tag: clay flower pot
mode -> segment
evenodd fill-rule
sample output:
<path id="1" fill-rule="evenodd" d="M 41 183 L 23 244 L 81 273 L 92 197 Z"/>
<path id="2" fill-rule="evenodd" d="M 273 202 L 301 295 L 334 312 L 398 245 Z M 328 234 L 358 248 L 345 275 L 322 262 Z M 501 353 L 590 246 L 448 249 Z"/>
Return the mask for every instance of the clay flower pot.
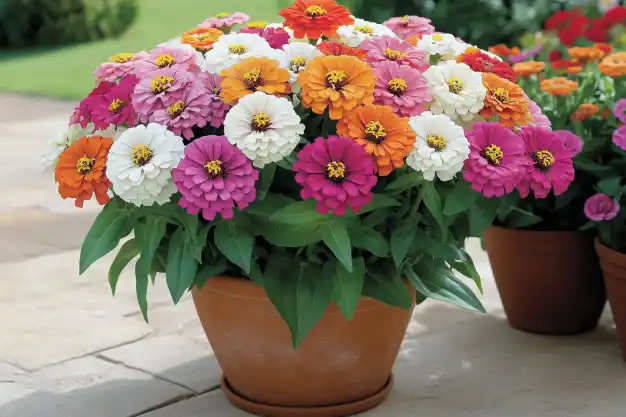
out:
<path id="1" fill-rule="evenodd" d="M 573 231 L 534 231 L 491 227 L 485 234 L 486 247 L 496 282 L 509 323 L 514 328 L 533 333 L 556 335 L 576 334 L 593 330 L 597 325 L 606 301 L 601 269 L 593 245 L 593 236 L 584 233 Z"/>
<path id="2" fill-rule="evenodd" d="M 391 372 L 410 319 L 413 308 L 406 310 L 390 306 L 371 298 L 361 297 L 353 320 L 347 322 L 336 305 L 331 304 L 320 321 L 297 349 L 293 349 L 289 330 L 262 288 L 245 279 L 220 276 L 211 278 L 201 290 L 193 289 L 193 296 L 197 311 L 205 332 L 223 372 L 222 388 L 230 402 L 241 409 L 268 417 L 295 417 L 302 416 L 321 417 L 344 416 L 364 411 L 382 403 L 390 392 L 393 381 Z"/>
<path id="3" fill-rule="evenodd" d="M 604 275 L 604 279 L 611 308 L 619 337 L 623 359 L 626 360 L 626 255 L 613 250 L 596 241 L 595 247 L 598 254 Z"/>

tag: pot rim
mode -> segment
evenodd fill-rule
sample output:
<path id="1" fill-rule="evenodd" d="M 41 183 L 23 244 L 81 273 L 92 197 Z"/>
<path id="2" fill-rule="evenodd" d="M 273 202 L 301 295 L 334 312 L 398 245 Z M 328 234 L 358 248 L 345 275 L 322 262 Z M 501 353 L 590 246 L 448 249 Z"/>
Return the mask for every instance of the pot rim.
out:
<path id="1" fill-rule="evenodd" d="M 569 234 L 579 236 L 587 236 L 591 234 L 591 233 L 587 231 L 571 230 L 535 230 L 527 229 L 511 228 L 494 225 L 492 225 L 486 230 L 492 229 L 496 229 L 496 230 L 513 232 L 523 234 L 533 234 L 556 235 L 567 235 Z"/>
<path id="2" fill-rule="evenodd" d="M 622 253 L 615 250 L 602 243 L 599 238 L 594 238 L 594 244 L 597 252 L 600 257 L 610 260 L 614 262 L 626 263 L 626 253 Z"/>

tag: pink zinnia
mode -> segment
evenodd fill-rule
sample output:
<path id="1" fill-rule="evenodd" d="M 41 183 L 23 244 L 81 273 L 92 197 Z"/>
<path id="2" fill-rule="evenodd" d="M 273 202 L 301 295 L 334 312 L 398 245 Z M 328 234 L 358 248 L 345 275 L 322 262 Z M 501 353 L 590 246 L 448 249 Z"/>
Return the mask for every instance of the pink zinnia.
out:
<path id="1" fill-rule="evenodd" d="M 533 126 L 527 126 L 520 131 L 519 136 L 524 140 L 526 156 L 532 162 L 526 173 L 516 187 L 523 198 L 527 197 L 532 190 L 536 198 L 546 198 L 552 189 L 555 195 L 563 194 L 574 179 L 574 168 L 570 150 L 564 144 L 559 135 L 551 131 Z"/>
<path id="2" fill-rule="evenodd" d="M 533 119 L 532 125 L 549 130 L 551 130 L 551 123 L 548 117 L 542 112 L 541 108 L 524 93 L 524 95 L 529 103 L 529 109 L 530 113 Z"/>
<path id="3" fill-rule="evenodd" d="M 416 34 L 425 35 L 434 33 L 435 29 L 431 24 L 431 20 L 423 17 L 415 16 L 404 16 L 402 17 L 393 17 L 383 23 L 399 37 L 405 39 Z"/>
<path id="4" fill-rule="evenodd" d="M 348 138 L 330 135 L 327 139 L 319 137 L 312 143 L 306 145 L 298 154 L 298 160 L 292 168 L 296 173 L 296 181 L 303 187 L 300 194 L 303 199 L 314 198 L 317 202 L 317 211 L 325 214 L 330 211 L 336 216 L 345 215 L 348 205 L 355 213 L 371 201 L 373 197 L 371 190 L 377 181 L 374 162 L 371 156 L 360 145 Z"/>
<path id="5" fill-rule="evenodd" d="M 131 100 L 131 95 L 138 81 L 136 77 L 132 75 L 128 75 L 121 79 L 120 83 L 112 88 L 109 92 L 101 96 L 94 98 L 92 113 L 92 120 L 97 130 L 103 130 L 111 125 L 120 126 L 125 124 L 130 127 L 134 126 L 137 118 Z"/>
<path id="6" fill-rule="evenodd" d="M 474 123 L 471 130 L 466 131 L 466 136 L 470 143 L 470 155 L 464 164 L 463 173 L 464 179 L 472 184 L 472 188 L 486 197 L 500 197 L 513 191 L 521 176 L 527 169 L 529 163 L 524 154 L 524 141 L 509 129 L 497 123 Z"/>
<path id="7" fill-rule="evenodd" d="M 259 176 L 258 170 L 254 169 L 250 160 L 223 136 L 206 136 L 197 139 L 185 147 L 183 159 L 176 168 L 172 171 L 173 181 L 181 195 L 179 203 L 190 214 L 195 215 L 201 211 L 204 218 L 212 222 L 219 213 L 225 219 L 231 219 L 234 215 L 235 204 L 241 211 L 257 198 L 255 184 Z"/>
<path id="8" fill-rule="evenodd" d="M 623 125 L 614 131 L 612 136 L 612 140 L 615 145 L 619 148 L 623 150 L 626 150 L 626 125 Z"/>
<path id="9" fill-rule="evenodd" d="M 283 46 L 289 43 L 290 36 L 283 28 L 277 27 L 266 27 L 264 28 L 243 28 L 238 31 L 238 33 L 249 33 L 258 35 L 264 38 L 269 44 L 273 49 L 282 49 Z"/>
<path id="10" fill-rule="evenodd" d="M 168 46 L 159 46 L 146 55 L 141 59 L 136 62 L 136 70 L 138 75 L 142 76 L 146 73 L 165 68 L 173 67 L 178 68 L 185 69 L 189 71 L 200 71 L 197 62 L 198 56 L 203 56 L 191 48 L 187 49 Z"/>
<path id="11" fill-rule="evenodd" d="M 620 210 L 620 205 L 615 199 L 603 193 L 597 193 L 587 199 L 584 205 L 584 212 L 587 218 L 593 221 L 599 222 L 600 221 L 606 221 L 614 219 L 618 214 Z"/>
<path id="12" fill-rule="evenodd" d="M 567 130 L 557 130 L 553 132 L 558 135 L 567 149 L 568 149 L 572 158 L 573 158 L 581 152 L 583 148 L 584 144 L 583 140 L 579 137 L 573 133 Z"/>
<path id="13" fill-rule="evenodd" d="M 626 123 L 626 99 L 619 99 L 615 104 L 613 110 L 613 112 L 615 116 L 620 122 L 625 123 Z"/>
<path id="14" fill-rule="evenodd" d="M 425 103 L 430 102 L 432 98 L 429 93 L 429 86 L 427 81 L 423 76 L 421 72 L 406 65 L 399 65 L 397 62 L 385 61 L 379 63 L 374 69 L 376 77 L 376 84 L 374 95 L 376 104 L 387 105 L 391 106 L 396 113 L 403 117 L 409 117 L 421 114 L 426 110 Z"/>
<path id="15" fill-rule="evenodd" d="M 380 62 L 387 61 L 394 61 L 402 65 L 408 65 L 420 71 L 425 71 L 429 65 L 428 59 L 426 53 L 417 49 L 416 47 L 405 41 L 387 36 L 381 36 L 372 38 L 363 42 L 359 47 L 367 53 L 366 61 L 375 66 Z"/>
<path id="16" fill-rule="evenodd" d="M 123 53 L 115 55 L 109 59 L 110 61 L 102 64 L 95 70 L 94 75 L 97 81 L 107 81 L 114 82 L 127 75 L 134 75 L 136 71 L 136 66 L 137 62 L 145 58 L 147 54 L 143 51 L 138 53 Z"/>
<path id="17" fill-rule="evenodd" d="M 200 25 L 196 26 L 199 28 L 230 28 L 236 25 L 240 24 L 244 24 L 250 20 L 250 16 L 246 14 L 239 12 L 233 13 L 220 13 L 203 21 Z"/>
<path id="18" fill-rule="evenodd" d="M 132 99 L 133 105 L 142 123 L 147 123 L 150 119 L 151 115 L 160 109 L 164 109 L 178 101 L 183 91 L 188 88 L 189 84 L 197 76 L 185 69 L 171 68 L 164 68 L 144 75 L 136 86 L 132 95 Z"/>
<path id="19" fill-rule="evenodd" d="M 70 119 L 70 124 L 80 124 L 84 129 L 92 120 L 92 114 L 95 103 L 102 97 L 109 92 L 116 86 L 116 82 L 111 82 L 103 81 L 94 88 L 85 99 L 83 99 L 75 109 Z"/>

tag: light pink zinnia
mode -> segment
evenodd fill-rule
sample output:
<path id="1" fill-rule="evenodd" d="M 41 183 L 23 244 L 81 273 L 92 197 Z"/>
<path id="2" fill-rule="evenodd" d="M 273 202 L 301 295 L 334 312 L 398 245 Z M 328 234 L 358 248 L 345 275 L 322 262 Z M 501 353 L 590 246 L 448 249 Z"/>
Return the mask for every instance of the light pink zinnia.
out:
<path id="1" fill-rule="evenodd" d="M 612 140 L 615 145 L 619 148 L 623 150 L 626 150 L 626 125 L 623 125 L 614 131 L 612 136 Z"/>
<path id="2" fill-rule="evenodd" d="M 402 17 L 393 17 L 383 23 L 399 37 L 405 39 L 416 34 L 425 35 L 434 33 L 435 29 L 431 24 L 431 20 L 423 17 L 415 16 L 404 16 Z"/>
<path id="3" fill-rule="evenodd" d="M 194 72 L 199 72 L 200 70 L 197 64 L 197 60 L 200 53 L 191 49 L 186 49 L 167 46 L 161 46 L 156 48 L 136 62 L 136 69 L 138 76 L 142 76 L 143 74 L 157 70 L 171 67 L 185 69 Z"/>
<path id="4" fill-rule="evenodd" d="M 425 103 L 430 102 L 432 98 L 429 93 L 429 86 L 427 81 L 423 76 L 421 72 L 406 65 L 399 65 L 397 62 L 385 61 L 380 63 L 373 69 L 376 76 L 376 84 L 374 94 L 376 104 L 387 105 L 392 107 L 395 113 L 403 117 L 409 117 L 418 115 L 426 110 Z"/>
<path id="5" fill-rule="evenodd" d="M 146 52 L 133 53 L 123 53 L 112 56 L 109 62 L 106 62 L 97 67 L 94 73 L 97 82 L 106 81 L 115 82 L 119 79 L 127 75 L 135 75 L 136 67 L 137 62 L 145 58 L 147 54 Z"/>
<path id="6" fill-rule="evenodd" d="M 239 12 L 231 13 L 220 13 L 203 21 L 200 25 L 196 26 L 199 28 L 230 28 L 236 25 L 240 24 L 244 24 L 250 20 L 250 16 L 244 13 Z"/>
<path id="7" fill-rule="evenodd" d="M 606 221 L 614 219 L 618 214 L 620 210 L 620 205 L 615 199 L 603 193 L 597 193 L 587 199 L 584 205 L 584 212 L 587 218 L 593 221 L 599 222 L 600 221 Z"/>
<path id="8" fill-rule="evenodd" d="M 425 52 L 419 50 L 408 42 L 387 36 L 381 36 L 379 37 L 374 37 L 361 43 L 360 48 L 366 51 L 366 61 L 375 67 L 379 62 L 390 61 L 394 61 L 401 65 L 408 65 L 420 71 L 424 71 L 428 68 L 429 64 L 427 56 Z"/>
<path id="9" fill-rule="evenodd" d="M 530 194 L 531 190 L 536 198 L 546 198 L 552 189 L 556 196 L 564 193 L 574 178 L 574 168 L 570 150 L 564 144 L 559 135 L 551 131 L 534 126 L 527 126 L 520 131 L 519 135 L 525 143 L 525 154 L 532 164 L 516 187 L 523 199 Z"/>
<path id="10" fill-rule="evenodd" d="M 165 68 L 142 75 L 144 76 L 136 86 L 132 95 L 132 99 L 133 105 L 142 123 L 148 122 L 152 114 L 161 109 L 165 109 L 179 100 L 183 91 L 188 88 L 189 84 L 197 76 L 185 69 L 171 68 Z"/>
<path id="11" fill-rule="evenodd" d="M 92 120 L 96 129 L 104 130 L 111 125 L 118 126 L 126 125 L 130 127 L 134 126 L 137 120 L 137 116 L 131 101 L 131 95 L 138 81 L 134 75 L 128 75 L 121 79 L 120 83 L 114 86 L 110 91 L 103 95 L 94 98 L 92 106 Z"/>

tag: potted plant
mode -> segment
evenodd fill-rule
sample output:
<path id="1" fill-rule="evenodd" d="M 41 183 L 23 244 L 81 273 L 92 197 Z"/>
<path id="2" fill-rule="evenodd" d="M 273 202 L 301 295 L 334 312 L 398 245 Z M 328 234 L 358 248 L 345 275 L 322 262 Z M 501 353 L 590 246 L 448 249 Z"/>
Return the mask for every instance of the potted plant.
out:
<path id="1" fill-rule="evenodd" d="M 250 22 L 244 13 L 221 13 L 150 52 L 119 54 L 96 69 L 97 86 L 73 113 L 68 134 L 54 142 L 44 161 L 53 169 L 61 197 L 75 199 L 77 207 L 94 196 L 104 207 L 86 236 L 80 255 L 80 272 L 121 245 L 108 274 L 113 293 L 122 270 L 134 259 L 137 295 L 143 316 L 148 320 L 148 286 L 163 273 L 175 304 L 190 289 L 201 321 L 224 375 L 221 388 L 236 406 L 263 415 L 346 415 L 374 407 L 385 399 L 392 385 L 391 370 L 415 305 L 430 297 L 482 312 L 482 304 L 456 272 L 473 280 L 480 289 L 480 279 L 464 247 L 465 239 L 488 225 L 477 211 L 468 216 L 466 203 L 478 190 L 498 188 L 497 172 L 511 181 L 521 172 L 522 158 L 498 155 L 499 145 L 508 153 L 511 130 L 527 123 L 528 103 L 517 103 L 523 117 L 491 123 L 476 123 L 482 111 L 501 114 L 482 78 L 522 94 L 512 78 L 510 66 L 448 34 L 436 33 L 426 19 L 410 16 L 395 18 L 382 25 L 353 18 L 347 9 L 331 0 L 299 0 L 281 12 L 285 24 Z M 495 162 L 503 158 L 508 172 L 498 172 Z M 500 187 L 499 197 L 512 190 Z"/>

